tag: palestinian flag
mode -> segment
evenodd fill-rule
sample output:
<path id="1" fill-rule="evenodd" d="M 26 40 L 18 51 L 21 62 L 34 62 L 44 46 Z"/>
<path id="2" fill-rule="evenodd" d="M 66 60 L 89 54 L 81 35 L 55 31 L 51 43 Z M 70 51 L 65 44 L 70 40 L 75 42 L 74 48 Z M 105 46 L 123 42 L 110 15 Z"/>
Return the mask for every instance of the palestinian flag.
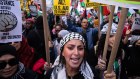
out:
<path id="1" fill-rule="evenodd" d="M 85 0 L 80 0 L 80 3 L 81 7 L 86 7 L 86 5 L 84 1 Z"/>
<path id="2" fill-rule="evenodd" d="M 101 12 L 103 16 L 108 16 L 110 13 L 110 11 L 108 7 L 106 6 L 101 6 Z"/>
<path id="3" fill-rule="evenodd" d="M 72 8 L 70 12 L 72 16 L 73 11 L 76 15 L 79 15 L 79 13 L 77 9 L 76 8 Z"/>

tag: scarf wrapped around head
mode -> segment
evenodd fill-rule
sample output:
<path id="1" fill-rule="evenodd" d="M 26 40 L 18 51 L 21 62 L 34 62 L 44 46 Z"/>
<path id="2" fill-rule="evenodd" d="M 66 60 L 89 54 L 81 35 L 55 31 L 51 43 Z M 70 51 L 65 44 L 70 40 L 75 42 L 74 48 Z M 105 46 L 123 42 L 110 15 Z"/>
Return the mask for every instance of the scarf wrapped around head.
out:
<path id="1" fill-rule="evenodd" d="M 60 50 L 62 51 L 63 46 L 69 41 L 74 39 L 81 40 L 83 43 L 85 47 L 85 41 L 83 37 L 81 36 L 83 35 L 79 35 L 81 34 L 74 32 L 72 32 L 68 34 L 63 37 L 60 42 Z"/>
<path id="2" fill-rule="evenodd" d="M 52 72 L 51 77 L 50 79 L 67 79 L 66 70 L 65 65 L 63 63 L 59 63 L 59 65 L 57 61 L 56 64 Z M 62 50 L 65 44 L 69 41 L 74 39 L 79 40 L 81 40 L 83 43 L 85 47 L 85 41 L 83 37 L 81 37 L 83 36 L 78 33 L 72 32 L 68 34 L 63 37 L 60 42 L 60 49 L 62 54 Z M 81 72 L 82 76 L 83 74 L 84 79 L 93 79 L 94 77 L 94 75 L 89 65 L 85 60 L 85 62 L 83 61 L 80 66 L 79 72 Z M 57 60 L 58 61 L 61 59 L 58 57 Z"/>

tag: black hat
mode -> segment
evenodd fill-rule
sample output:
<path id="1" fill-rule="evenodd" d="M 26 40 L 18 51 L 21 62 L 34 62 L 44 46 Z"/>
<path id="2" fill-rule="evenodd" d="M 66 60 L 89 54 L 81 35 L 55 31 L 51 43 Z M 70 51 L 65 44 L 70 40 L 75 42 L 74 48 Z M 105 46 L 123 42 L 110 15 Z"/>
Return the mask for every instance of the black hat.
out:
<path id="1" fill-rule="evenodd" d="M 1 45 L 0 48 L 0 57 L 6 54 L 9 54 L 14 56 L 17 57 L 16 52 L 16 48 L 14 46 L 7 44 L 5 45 Z"/>

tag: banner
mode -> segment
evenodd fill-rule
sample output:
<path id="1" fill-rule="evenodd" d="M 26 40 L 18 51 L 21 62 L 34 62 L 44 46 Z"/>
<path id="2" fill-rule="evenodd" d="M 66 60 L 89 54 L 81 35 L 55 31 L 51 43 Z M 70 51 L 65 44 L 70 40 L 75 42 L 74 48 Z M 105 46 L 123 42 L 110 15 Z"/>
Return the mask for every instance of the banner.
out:
<path id="1" fill-rule="evenodd" d="M 22 39 L 22 20 L 21 16 L 22 18 L 21 13 L 20 2 L 16 0 L 0 0 L 0 43 L 4 43 L 13 42 L 21 41 Z"/>
<path id="2" fill-rule="evenodd" d="M 140 0 L 116 0 L 116 1 L 125 3 L 132 4 L 139 4 L 140 6 Z"/>
<path id="3" fill-rule="evenodd" d="M 105 4 L 118 6 L 128 8 L 136 9 L 140 9 L 140 1 L 138 0 L 92 0 L 90 1 L 95 2 Z"/>
<path id="4" fill-rule="evenodd" d="M 86 6 L 87 7 L 94 7 L 103 6 L 105 5 L 100 3 L 94 2 L 89 1 L 91 0 L 85 0 Z"/>
<path id="5" fill-rule="evenodd" d="M 53 0 L 54 2 L 54 7 L 53 8 L 55 16 L 56 15 L 65 15 L 66 12 L 69 12 L 70 8 L 70 0 Z"/>

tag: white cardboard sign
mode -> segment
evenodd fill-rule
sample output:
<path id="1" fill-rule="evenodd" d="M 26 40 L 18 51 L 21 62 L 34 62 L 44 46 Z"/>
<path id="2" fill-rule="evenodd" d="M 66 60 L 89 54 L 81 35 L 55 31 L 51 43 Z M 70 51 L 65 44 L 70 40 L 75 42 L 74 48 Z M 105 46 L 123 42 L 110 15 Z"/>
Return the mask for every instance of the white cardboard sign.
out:
<path id="1" fill-rule="evenodd" d="M 22 18 L 21 13 L 20 2 L 16 0 L 0 0 L 0 43 L 4 43 L 13 42 L 22 41 Z"/>

